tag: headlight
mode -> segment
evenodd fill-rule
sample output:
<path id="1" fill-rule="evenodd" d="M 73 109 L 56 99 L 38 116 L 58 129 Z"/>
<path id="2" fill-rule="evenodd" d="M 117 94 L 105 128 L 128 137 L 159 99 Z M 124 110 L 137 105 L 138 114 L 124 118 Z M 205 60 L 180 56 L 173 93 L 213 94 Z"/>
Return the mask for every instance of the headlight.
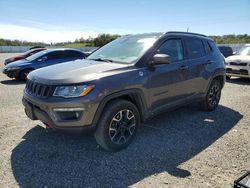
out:
<path id="1" fill-rule="evenodd" d="M 6 69 L 9 71 L 12 70 L 19 70 L 21 68 L 19 67 L 10 67 Z"/>
<path id="2" fill-rule="evenodd" d="M 56 96 L 68 98 L 84 96 L 91 92 L 94 88 L 94 85 L 89 86 L 87 85 L 75 85 L 71 86 L 60 86 L 56 87 L 55 91 L 54 92 L 53 96 Z"/>

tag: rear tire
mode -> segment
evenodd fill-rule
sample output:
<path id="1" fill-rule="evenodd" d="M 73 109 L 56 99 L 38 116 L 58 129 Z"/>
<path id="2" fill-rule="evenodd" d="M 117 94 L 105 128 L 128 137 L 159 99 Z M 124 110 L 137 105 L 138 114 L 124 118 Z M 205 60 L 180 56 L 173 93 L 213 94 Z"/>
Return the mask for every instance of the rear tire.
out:
<path id="1" fill-rule="evenodd" d="M 222 87 L 219 81 L 217 80 L 213 80 L 208 90 L 205 98 L 201 103 L 201 109 L 205 111 L 212 111 L 216 109 L 219 103 L 221 95 L 221 91 Z"/>
<path id="2" fill-rule="evenodd" d="M 135 136 L 139 126 L 140 120 L 140 116 L 137 108 L 134 104 L 130 102 L 125 100 L 118 99 L 113 101 L 112 101 L 106 106 L 100 119 L 97 128 L 94 135 L 97 142 L 100 146 L 106 150 L 111 151 L 118 151 L 127 147 L 131 143 Z"/>

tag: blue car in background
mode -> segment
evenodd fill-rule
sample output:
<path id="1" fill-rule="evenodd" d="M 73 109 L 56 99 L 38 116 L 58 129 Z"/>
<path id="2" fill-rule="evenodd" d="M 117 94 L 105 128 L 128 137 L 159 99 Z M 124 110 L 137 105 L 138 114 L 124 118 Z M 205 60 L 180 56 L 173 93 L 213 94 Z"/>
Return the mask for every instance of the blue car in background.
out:
<path id="1" fill-rule="evenodd" d="M 44 50 L 26 58 L 26 59 L 19 60 L 11 63 L 5 66 L 3 70 L 3 73 L 7 75 L 8 77 L 17 79 L 18 80 L 26 80 L 27 75 L 33 70 L 52 65 L 69 61 L 71 61 L 79 59 L 84 59 L 87 55 L 84 53 L 78 50 L 74 49 L 47 49 L 49 50 Z"/>

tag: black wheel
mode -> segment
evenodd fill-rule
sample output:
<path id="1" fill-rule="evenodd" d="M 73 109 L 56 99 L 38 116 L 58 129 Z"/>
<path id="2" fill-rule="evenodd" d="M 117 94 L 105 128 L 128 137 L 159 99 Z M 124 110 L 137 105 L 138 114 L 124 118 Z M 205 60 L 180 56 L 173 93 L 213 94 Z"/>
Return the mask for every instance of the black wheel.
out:
<path id="1" fill-rule="evenodd" d="M 140 121 L 140 116 L 136 106 L 132 103 L 128 101 L 124 100 L 114 100 L 108 104 L 105 108 L 103 113 L 99 121 L 97 129 L 95 132 L 95 138 L 97 143 L 105 149 L 111 151 L 117 151 L 125 148 L 131 143 L 133 139 L 136 134 Z"/>
<path id="2" fill-rule="evenodd" d="M 219 103 L 221 95 L 221 85 L 219 81 L 215 80 L 213 80 L 208 90 L 205 98 L 203 102 L 202 100 L 201 106 L 203 110 L 207 111 L 211 111 L 215 110 Z"/>
<path id="3" fill-rule="evenodd" d="M 21 71 L 18 79 L 19 80 L 25 81 L 26 80 L 28 75 L 32 70 L 33 69 L 25 69 Z"/>

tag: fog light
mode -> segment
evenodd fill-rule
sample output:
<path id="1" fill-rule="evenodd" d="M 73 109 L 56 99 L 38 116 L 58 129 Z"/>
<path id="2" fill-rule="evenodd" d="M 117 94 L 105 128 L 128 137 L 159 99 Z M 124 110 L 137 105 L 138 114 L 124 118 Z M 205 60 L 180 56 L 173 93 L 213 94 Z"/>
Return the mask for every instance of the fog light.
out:
<path id="1" fill-rule="evenodd" d="M 59 121 L 73 121 L 77 120 L 82 116 L 84 109 L 85 108 L 57 108 L 53 109 L 55 116 L 56 120 Z"/>

